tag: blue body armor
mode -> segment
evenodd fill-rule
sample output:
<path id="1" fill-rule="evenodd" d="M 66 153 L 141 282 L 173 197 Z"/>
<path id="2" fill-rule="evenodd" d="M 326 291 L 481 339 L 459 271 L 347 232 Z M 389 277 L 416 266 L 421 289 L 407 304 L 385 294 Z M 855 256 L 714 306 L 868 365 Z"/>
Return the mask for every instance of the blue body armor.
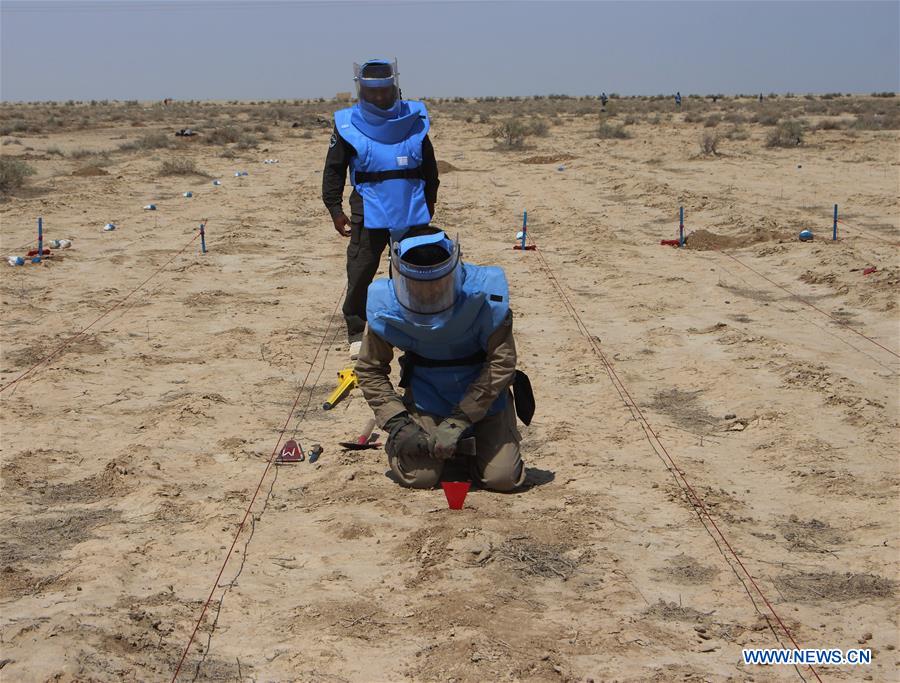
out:
<path id="1" fill-rule="evenodd" d="M 400 101 L 398 117 L 389 119 L 375 117 L 358 105 L 335 112 L 335 124 L 339 135 L 355 148 L 356 154 L 350 161 L 350 181 L 363 199 L 364 227 L 371 229 L 389 229 L 394 238 L 398 238 L 411 226 L 429 224 L 430 216 L 424 194 L 425 181 L 422 172 L 422 142 L 429 130 L 429 120 L 424 104 L 413 101 Z"/>
<path id="2" fill-rule="evenodd" d="M 432 328 L 425 328 L 411 324 L 404 318 L 404 310 L 394 294 L 392 280 L 385 278 L 375 280 L 368 289 L 367 314 L 369 328 L 393 346 L 420 359 L 411 363 L 407 382 L 418 410 L 446 418 L 460 402 L 471 384 L 482 371 L 488 339 L 504 321 L 509 310 L 508 285 L 502 268 L 462 263 L 463 277 L 462 290 L 454 305 L 453 315 L 442 325 Z M 508 392 L 503 390 L 486 414 L 493 415 L 505 409 Z"/>

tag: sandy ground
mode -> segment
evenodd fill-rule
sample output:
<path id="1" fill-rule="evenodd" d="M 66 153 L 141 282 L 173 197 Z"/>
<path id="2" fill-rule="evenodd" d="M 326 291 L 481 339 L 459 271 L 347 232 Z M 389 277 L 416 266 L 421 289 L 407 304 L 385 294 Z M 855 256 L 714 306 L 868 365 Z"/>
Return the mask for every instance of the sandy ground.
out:
<path id="1" fill-rule="evenodd" d="M 637 681 L 816 680 L 808 669 L 743 666 L 742 647 L 791 647 L 783 631 L 720 541 L 718 546 L 565 307 L 539 256 L 510 248 L 526 208 L 535 242 L 603 354 L 801 647 L 872 648 L 871 666 L 818 668 L 822 680 L 897 680 L 898 658 L 898 309 L 898 133 L 819 131 L 798 149 L 766 149 L 760 126 L 713 158 L 694 158 L 701 126 L 680 122 L 634 125 L 630 140 L 591 139 L 596 118 L 565 118 L 523 152 L 495 152 L 484 125 L 452 119 L 436 111 L 431 135 L 444 170 L 436 222 L 460 237 L 468 261 L 504 266 L 510 281 L 520 364 L 534 384 L 539 410 L 522 443 L 530 486 L 510 496 L 474 490 L 462 512 L 447 511 L 442 491 L 404 491 L 387 477 L 384 451 L 342 453 L 337 442 L 354 437 L 371 413 L 357 390 L 329 413 L 320 408 L 348 359 L 342 327 L 333 315 L 344 283 L 344 241 L 334 233 L 319 197 L 328 128 L 307 139 L 285 136 L 230 161 L 199 143 L 190 156 L 221 182 L 156 175 L 166 151 L 116 156 L 107 176 L 73 177 L 78 162 L 55 158 L 40 163 L 34 191 L 0 205 L 4 256 L 32 239 L 36 215 L 43 215 L 48 238 L 70 238 L 74 244 L 40 266 L 1 269 L 3 386 L 57 347 L 170 260 L 208 217 L 206 256 L 195 241 L 137 294 L 37 372 L 2 393 L 2 534 L 0 538 L 0 666 L 7 681 L 170 680 L 285 423 L 304 446 L 318 442 L 326 449 L 318 463 L 270 469 L 179 675 L 179 680 L 350 681 Z M 103 149 L 147 131 L 125 127 L 20 139 L 35 147 Z M 681 250 L 658 245 L 675 234 L 680 203 L 695 247 Z M 847 221 L 836 244 L 828 240 L 833 202 Z M 761 276 L 765 275 L 833 317 L 802 303 Z M 812 244 L 794 239 L 803 227 L 817 232 Z M 308 373 L 296 412 L 287 418 Z"/>

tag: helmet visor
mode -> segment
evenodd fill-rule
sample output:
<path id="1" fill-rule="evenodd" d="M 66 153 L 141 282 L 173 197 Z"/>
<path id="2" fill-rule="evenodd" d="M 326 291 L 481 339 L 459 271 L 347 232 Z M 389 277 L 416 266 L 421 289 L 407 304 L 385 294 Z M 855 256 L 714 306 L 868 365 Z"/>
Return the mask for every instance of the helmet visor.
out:
<path id="1" fill-rule="evenodd" d="M 390 62 L 383 60 L 371 60 L 361 65 L 354 63 L 354 79 L 357 90 L 357 96 L 359 100 L 368 102 L 382 109 L 389 109 L 395 104 L 399 97 L 399 88 L 397 66 L 396 61 Z"/>
<path id="2" fill-rule="evenodd" d="M 443 232 L 408 238 L 392 244 L 392 276 L 395 295 L 402 306 L 414 314 L 432 315 L 451 309 L 455 302 L 461 287 L 460 253 L 458 243 L 447 238 Z"/>

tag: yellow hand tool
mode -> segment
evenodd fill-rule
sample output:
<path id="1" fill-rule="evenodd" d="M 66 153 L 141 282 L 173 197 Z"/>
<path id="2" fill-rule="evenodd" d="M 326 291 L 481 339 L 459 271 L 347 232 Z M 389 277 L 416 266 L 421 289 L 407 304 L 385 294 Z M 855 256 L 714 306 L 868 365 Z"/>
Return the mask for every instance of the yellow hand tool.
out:
<path id="1" fill-rule="evenodd" d="M 357 377 L 355 371 L 352 367 L 348 367 L 338 372 L 339 383 L 337 387 L 331 394 L 323 405 L 323 410 L 330 410 L 353 388 L 357 386 Z"/>

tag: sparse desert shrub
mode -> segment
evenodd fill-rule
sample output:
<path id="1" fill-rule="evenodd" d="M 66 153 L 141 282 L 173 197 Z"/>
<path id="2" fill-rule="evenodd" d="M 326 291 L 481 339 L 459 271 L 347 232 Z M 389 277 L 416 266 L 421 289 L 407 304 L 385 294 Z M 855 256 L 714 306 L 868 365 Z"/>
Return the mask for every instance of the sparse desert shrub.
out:
<path id="1" fill-rule="evenodd" d="M 636 115 L 630 114 L 625 117 L 623 124 L 625 126 L 634 125 L 639 123 L 640 119 Z"/>
<path id="2" fill-rule="evenodd" d="M 549 133 L 549 125 L 545 119 L 534 119 L 529 126 L 529 134 L 539 137 L 546 137 Z"/>
<path id="3" fill-rule="evenodd" d="M 766 147 L 793 147 L 801 145 L 803 141 L 803 126 L 801 122 L 796 120 L 789 120 L 781 123 L 775 130 L 771 131 L 766 141 Z"/>
<path id="4" fill-rule="evenodd" d="M 57 146 L 47 147 L 46 154 L 50 156 L 58 156 L 63 157 L 65 152 L 59 147 Z"/>
<path id="5" fill-rule="evenodd" d="M 868 113 L 859 115 L 853 124 L 853 128 L 859 130 L 895 130 L 900 128 L 900 112 L 896 112 L 886 115 L 882 115 L 875 113 Z"/>
<path id="6" fill-rule="evenodd" d="M 701 153 L 707 156 L 713 156 L 717 154 L 717 150 L 720 140 L 719 135 L 713 132 L 704 132 L 699 141 Z"/>
<path id="7" fill-rule="evenodd" d="M 27 177 L 35 174 L 35 170 L 21 160 L 5 156 L 0 156 L 0 194 L 7 194 L 17 189 L 23 185 Z"/>
<path id="8" fill-rule="evenodd" d="M 767 113 L 763 113 L 757 115 L 750 120 L 764 126 L 774 126 L 778 124 L 779 118 L 777 114 Z"/>
<path id="9" fill-rule="evenodd" d="M 499 147 L 507 149 L 517 149 L 522 147 L 526 138 L 529 133 L 529 126 L 520 119 L 516 118 L 512 118 L 496 125 L 492 130 L 491 134 Z"/>
<path id="10" fill-rule="evenodd" d="M 730 140 L 745 140 L 749 139 L 750 135 L 748 131 L 744 128 L 740 126 L 735 126 L 725 133 L 723 137 Z"/>
<path id="11" fill-rule="evenodd" d="M 259 145 L 259 139 L 252 135 L 247 133 L 242 133 L 237 141 L 236 148 L 240 150 L 255 148 Z"/>
<path id="12" fill-rule="evenodd" d="M 21 145 L 23 144 L 21 140 L 16 138 L 12 138 L 10 139 L 4 140 L 2 144 L 5 146 L 8 145 Z"/>
<path id="13" fill-rule="evenodd" d="M 742 112 L 732 111 L 727 113 L 723 115 L 723 120 L 729 123 L 736 124 L 741 124 L 747 122 L 747 118 Z"/>
<path id="14" fill-rule="evenodd" d="M 208 175 L 198 169 L 193 159 L 185 158 L 174 158 L 176 159 L 166 160 L 161 164 L 159 171 L 159 175 L 167 176 L 170 175 Z"/>
<path id="15" fill-rule="evenodd" d="M 718 126 L 722 119 L 718 114 L 713 114 L 706 119 L 704 123 L 704 127 L 710 128 Z"/>
<path id="16" fill-rule="evenodd" d="M 830 118 L 820 121 L 815 127 L 816 130 L 837 130 L 846 129 L 848 125 L 847 121 L 839 119 Z"/>
<path id="17" fill-rule="evenodd" d="M 82 159 L 97 154 L 94 151 L 82 148 L 77 149 L 73 150 L 69 153 L 69 157 L 75 159 Z"/>
<path id="18" fill-rule="evenodd" d="M 698 123 L 702 121 L 703 117 L 701 113 L 696 111 L 690 111 L 685 115 L 684 120 L 687 123 Z"/>
<path id="19" fill-rule="evenodd" d="M 624 126 L 618 126 L 604 122 L 600 124 L 596 132 L 596 136 L 601 139 L 626 139 L 631 137 L 629 133 L 625 130 Z"/>
<path id="20" fill-rule="evenodd" d="M 161 132 L 156 132 L 152 133 L 148 133 L 131 142 L 126 142 L 119 146 L 120 151 L 149 150 L 170 147 L 172 143 L 168 136 Z"/>
<path id="21" fill-rule="evenodd" d="M 233 126 L 226 126 L 221 128 L 216 128 L 209 133 L 206 137 L 206 142 L 211 145 L 220 145 L 238 142 L 242 136 L 241 130 Z"/>

